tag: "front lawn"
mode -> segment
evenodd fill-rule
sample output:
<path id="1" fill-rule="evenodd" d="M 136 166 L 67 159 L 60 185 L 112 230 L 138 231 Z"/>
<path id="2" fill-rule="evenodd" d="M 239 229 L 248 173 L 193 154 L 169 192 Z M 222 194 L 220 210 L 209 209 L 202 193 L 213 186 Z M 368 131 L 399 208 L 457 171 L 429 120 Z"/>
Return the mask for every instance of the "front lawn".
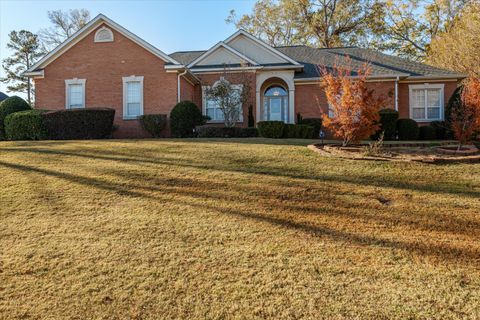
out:
<path id="1" fill-rule="evenodd" d="M 0 318 L 50 319 L 267 318 L 360 318 L 424 318 L 480 318 L 480 164 L 438 165 L 410 163 L 354 161 L 323 157 L 304 146 L 311 142 L 259 139 L 136 140 L 0 142 Z"/>

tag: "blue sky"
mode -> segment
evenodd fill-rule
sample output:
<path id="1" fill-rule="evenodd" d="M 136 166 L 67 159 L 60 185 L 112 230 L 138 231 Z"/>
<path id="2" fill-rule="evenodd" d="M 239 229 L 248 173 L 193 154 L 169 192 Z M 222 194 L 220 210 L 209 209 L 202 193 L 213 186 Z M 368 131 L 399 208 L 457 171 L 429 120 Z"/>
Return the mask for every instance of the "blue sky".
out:
<path id="1" fill-rule="evenodd" d="M 90 11 L 92 18 L 98 14 L 102 13 L 166 53 L 182 50 L 196 50 L 207 49 L 218 42 L 226 38 L 235 31 L 235 27 L 224 22 L 230 10 L 234 8 L 238 15 L 250 12 L 256 0 L 162 0 L 140 1 L 129 0 L 117 1 L 109 0 L 91 1 L 44 1 L 0 0 L 0 61 L 11 53 L 5 48 L 8 41 L 8 33 L 12 30 L 19 30 L 24 29 L 36 33 L 39 29 L 51 26 L 47 16 L 47 11 L 59 9 L 63 10 L 85 8 Z M 5 85 L 0 82 L 0 91 L 6 92 Z M 0 72 L 0 77 L 4 77 L 3 68 Z"/>

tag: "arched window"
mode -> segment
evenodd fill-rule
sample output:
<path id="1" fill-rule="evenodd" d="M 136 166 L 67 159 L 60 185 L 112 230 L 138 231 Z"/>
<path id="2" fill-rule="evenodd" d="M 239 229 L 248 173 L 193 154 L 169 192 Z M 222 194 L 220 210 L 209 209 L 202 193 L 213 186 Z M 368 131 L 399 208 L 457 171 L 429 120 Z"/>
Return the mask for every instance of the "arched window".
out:
<path id="1" fill-rule="evenodd" d="M 108 28 L 104 27 L 101 27 L 95 34 L 94 42 L 113 42 L 114 40 L 113 32 Z"/>
<path id="2" fill-rule="evenodd" d="M 283 88 L 279 86 L 270 86 L 265 92 L 265 96 L 268 97 L 277 97 L 286 96 L 288 95 L 287 91 Z"/>

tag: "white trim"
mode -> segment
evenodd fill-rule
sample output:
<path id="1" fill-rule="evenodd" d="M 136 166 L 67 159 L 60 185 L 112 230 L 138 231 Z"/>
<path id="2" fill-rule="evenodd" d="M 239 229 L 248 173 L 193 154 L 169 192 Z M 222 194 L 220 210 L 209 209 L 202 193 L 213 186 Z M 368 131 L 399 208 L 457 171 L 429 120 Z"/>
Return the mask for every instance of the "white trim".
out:
<path id="1" fill-rule="evenodd" d="M 258 63 L 239 52 L 225 43 L 221 41 L 222 42 L 219 42 L 214 46 L 205 52 L 189 64 L 187 67 L 190 68 L 197 64 L 206 58 L 213 53 L 219 48 L 222 47 L 240 58 L 246 61 L 255 66 L 258 66 Z"/>
<path id="2" fill-rule="evenodd" d="M 26 72 L 22 73 L 22 77 L 23 76 L 31 77 L 44 78 L 44 71 L 43 69 L 41 70 L 29 72 Z"/>
<path id="3" fill-rule="evenodd" d="M 108 28 L 104 26 L 103 27 L 97 30 L 94 37 L 94 42 L 98 43 L 107 42 L 113 42 L 114 40 L 114 35 L 112 31 Z M 99 39 L 98 36 L 99 33 L 103 31 L 107 31 L 109 34 L 110 38 L 106 39 Z"/>
<path id="4" fill-rule="evenodd" d="M 137 116 L 128 116 L 127 113 L 127 83 L 130 82 L 140 82 L 140 112 L 139 116 L 144 114 L 144 109 L 143 84 L 144 78 L 143 76 L 139 76 L 131 75 L 133 76 L 122 77 L 123 87 L 123 109 L 122 118 L 125 120 L 137 119 L 139 117 Z"/>
<path id="5" fill-rule="evenodd" d="M 25 72 L 29 73 L 34 71 L 39 68 L 43 68 L 53 61 L 70 48 L 84 38 L 97 27 L 103 23 L 111 27 L 126 37 L 163 60 L 166 62 L 170 62 L 176 65 L 181 65 L 180 63 L 134 34 L 132 33 L 104 15 L 103 14 L 99 14 L 82 28 L 76 32 L 70 37 L 46 55 Z"/>
<path id="6" fill-rule="evenodd" d="M 84 108 L 86 107 L 86 103 L 85 99 L 86 95 L 86 79 L 81 79 L 75 78 L 73 79 L 66 79 L 65 82 L 65 108 L 68 109 L 78 109 L 76 108 L 71 108 L 70 105 L 70 93 L 69 86 L 72 85 L 81 85 L 82 87 L 82 92 L 83 96 L 82 99 L 83 105 L 77 108 Z"/>
<path id="7" fill-rule="evenodd" d="M 441 121 L 444 119 L 444 84 L 435 84 L 425 83 L 423 84 L 409 85 L 409 117 L 414 120 L 418 122 L 422 122 Z M 440 89 L 440 113 L 439 111 L 440 116 L 439 118 L 431 119 L 427 119 L 427 107 L 428 109 L 427 102 L 428 96 L 425 92 L 424 110 L 425 109 L 424 113 L 425 117 L 423 118 L 414 118 L 412 108 L 413 110 L 412 101 L 412 91 L 421 89 L 425 90 L 430 89 Z"/>
<path id="8" fill-rule="evenodd" d="M 299 65 L 301 64 L 281 52 L 272 47 L 256 37 L 241 29 L 240 29 L 232 35 L 225 40 L 223 41 L 227 44 L 238 36 L 243 35 L 253 41 L 259 44 L 278 56 L 279 56 L 295 65 Z"/>

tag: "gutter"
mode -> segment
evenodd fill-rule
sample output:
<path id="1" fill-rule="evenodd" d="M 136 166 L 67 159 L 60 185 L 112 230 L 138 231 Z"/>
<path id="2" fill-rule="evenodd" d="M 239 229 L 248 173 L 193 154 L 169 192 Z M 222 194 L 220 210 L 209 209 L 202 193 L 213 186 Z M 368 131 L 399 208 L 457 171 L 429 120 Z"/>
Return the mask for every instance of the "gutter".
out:
<path id="1" fill-rule="evenodd" d="M 398 111 L 398 88 L 399 78 L 401 77 L 397 76 L 395 82 L 395 110 Z"/>
<path id="2" fill-rule="evenodd" d="M 188 69 L 185 69 L 183 72 L 178 74 L 177 79 L 177 103 L 179 103 L 181 98 L 181 89 L 180 78 L 183 76 L 188 73 Z"/>

